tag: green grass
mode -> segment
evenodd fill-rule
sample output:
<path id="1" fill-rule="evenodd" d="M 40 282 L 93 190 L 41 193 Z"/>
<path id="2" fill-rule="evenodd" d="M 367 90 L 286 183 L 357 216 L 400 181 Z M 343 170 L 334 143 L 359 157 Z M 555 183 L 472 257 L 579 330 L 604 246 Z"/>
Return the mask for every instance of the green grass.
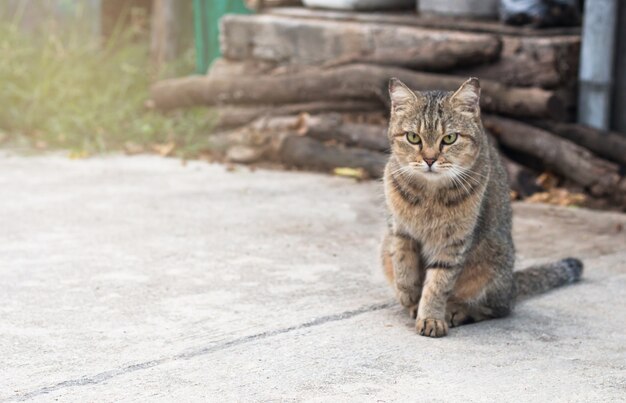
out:
<path id="1" fill-rule="evenodd" d="M 208 137 L 211 127 L 211 112 L 205 108 L 177 111 L 166 115 L 146 107 L 151 83 L 162 75 L 152 69 L 146 40 L 140 40 L 131 32 L 118 33 L 107 45 L 102 45 L 82 27 L 78 18 L 61 29 L 46 30 L 44 35 L 29 34 L 17 28 L 15 23 L 0 21 L 0 124 L 0 137 L 6 143 L 35 145 L 41 148 L 65 148 L 81 155 L 124 149 L 131 143 L 136 148 L 150 149 L 151 145 L 176 142 L 176 153 L 188 157 L 208 148 Z M 179 63 L 166 69 L 168 73 L 188 74 L 194 70 L 189 54 Z"/>

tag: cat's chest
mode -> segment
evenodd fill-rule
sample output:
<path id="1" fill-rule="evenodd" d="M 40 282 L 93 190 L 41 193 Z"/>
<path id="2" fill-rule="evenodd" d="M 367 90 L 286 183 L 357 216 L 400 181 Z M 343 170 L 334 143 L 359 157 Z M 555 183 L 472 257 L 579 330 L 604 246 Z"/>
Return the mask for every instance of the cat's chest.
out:
<path id="1" fill-rule="evenodd" d="M 396 219 L 396 225 L 404 233 L 410 235 L 413 239 L 417 240 L 420 246 L 420 253 L 424 262 L 431 262 L 441 260 L 442 253 L 449 250 L 447 249 L 448 245 L 453 244 L 463 239 L 467 239 L 470 235 L 475 225 L 475 220 L 455 214 L 451 212 L 446 213 L 428 209 L 414 209 L 411 214 L 405 214 L 402 219 Z"/>
<path id="2" fill-rule="evenodd" d="M 474 227 L 477 215 L 478 203 L 478 198 L 468 198 L 464 202 L 451 207 L 442 202 L 443 198 L 440 192 L 428 192 L 405 194 L 399 186 L 394 186 L 393 182 L 386 182 L 386 195 L 387 205 L 393 217 L 394 225 L 400 231 L 406 233 L 424 245 L 433 245 L 433 249 L 442 244 L 448 243 L 450 239 L 458 239 L 469 234 Z"/>
<path id="3" fill-rule="evenodd" d="M 475 226 L 476 218 L 475 209 L 470 206 L 463 208 L 447 208 L 436 203 L 425 202 L 418 205 L 409 205 L 405 203 L 393 203 L 389 205 L 394 221 L 395 227 L 402 232 L 406 233 L 416 240 L 427 250 L 435 251 L 454 240 L 466 237 Z"/>
<path id="4" fill-rule="evenodd" d="M 463 225 L 463 221 L 461 217 L 457 217 L 454 212 L 446 211 L 436 208 L 416 207 L 412 209 L 400 209 L 394 214 L 398 228 L 407 233 L 417 240 L 423 245 L 439 245 L 446 242 L 451 237 L 455 236 Z"/>

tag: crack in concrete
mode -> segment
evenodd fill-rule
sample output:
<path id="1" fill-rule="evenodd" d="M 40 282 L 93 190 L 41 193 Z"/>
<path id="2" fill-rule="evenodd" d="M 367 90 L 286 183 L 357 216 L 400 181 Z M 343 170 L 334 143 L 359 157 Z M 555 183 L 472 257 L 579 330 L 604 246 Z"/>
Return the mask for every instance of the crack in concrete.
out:
<path id="1" fill-rule="evenodd" d="M 98 384 L 106 381 L 118 376 L 141 370 L 147 369 L 170 362 L 182 359 L 189 359 L 221 350 L 295 331 L 325 324 L 331 322 L 339 321 L 351 318 L 358 315 L 388 308 L 396 304 L 390 301 L 388 302 L 365 306 L 354 310 L 347 311 L 337 314 L 319 317 L 301 324 L 279 329 L 267 331 L 243 337 L 195 350 L 178 354 L 168 357 L 142 362 L 103 372 L 90 376 L 67 380 L 53 385 L 42 387 L 26 393 L 15 396 L 4 401 L 24 401 L 40 395 L 71 387 L 78 386 Z"/>

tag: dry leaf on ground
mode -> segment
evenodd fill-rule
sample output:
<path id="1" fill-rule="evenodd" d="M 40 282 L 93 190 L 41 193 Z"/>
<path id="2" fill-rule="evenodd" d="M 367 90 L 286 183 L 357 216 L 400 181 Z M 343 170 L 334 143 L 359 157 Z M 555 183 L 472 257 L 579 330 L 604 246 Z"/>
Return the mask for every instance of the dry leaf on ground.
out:
<path id="1" fill-rule="evenodd" d="M 171 141 L 170 142 L 159 144 L 160 143 L 154 144 L 152 145 L 152 149 L 157 153 L 162 156 L 167 156 L 171 155 L 176 147 L 176 146 L 175 142 Z"/>
<path id="2" fill-rule="evenodd" d="M 525 199 L 525 201 L 533 203 L 544 203 L 562 206 L 578 206 L 584 204 L 587 199 L 584 194 L 571 192 L 563 188 L 553 188 L 545 192 L 538 192 Z"/>
<path id="3" fill-rule="evenodd" d="M 333 170 L 333 174 L 337 176 L 349 177 L 354 178 L 358 180 L 362 180 L 367 178 L 367 172 L 362 168 L 339 167 L 338 167 Z"/>

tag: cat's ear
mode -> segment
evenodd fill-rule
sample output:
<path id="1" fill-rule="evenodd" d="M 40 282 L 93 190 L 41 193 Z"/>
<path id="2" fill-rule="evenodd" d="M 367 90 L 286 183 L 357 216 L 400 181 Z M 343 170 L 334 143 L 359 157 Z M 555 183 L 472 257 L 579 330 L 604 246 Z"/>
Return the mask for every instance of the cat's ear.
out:
<path id="1" fill-rule="evenodd" d="M 392 112 L 398 112 L 404 110 L 405 107 L 411 104 L 416 102 L 418 99 L 416 94 L 397 78 L 390 78 L 388 86 L 389 90 L 389 94 L 391 101 L 391 108 Z"/>
<path id="2" fill-rule="evenodd" d="M 451 96 L 450 101 L 453 107 L 458 111 L 462 113 L 477 117 L 480 115 L 480 108 L 479 103 L 481 90 L 479 80 L 473 77 L 463 83 L 457 91 Z"/>

